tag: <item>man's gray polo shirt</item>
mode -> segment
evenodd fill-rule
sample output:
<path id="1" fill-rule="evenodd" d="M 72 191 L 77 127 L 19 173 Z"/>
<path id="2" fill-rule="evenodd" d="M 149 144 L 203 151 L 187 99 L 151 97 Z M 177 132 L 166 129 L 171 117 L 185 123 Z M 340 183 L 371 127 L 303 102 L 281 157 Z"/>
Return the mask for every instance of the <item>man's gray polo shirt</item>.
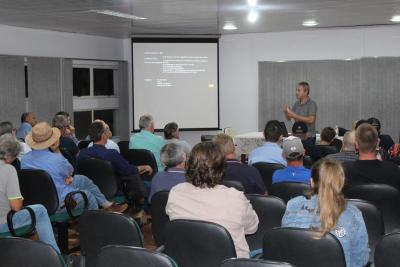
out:
<path id="1" fill-rule="evenodd" d="M 297 114 L 303 116 L 316 116 L 317 110 L 317 105 L 314 101 L 309 98 L 306 103 L 301 104 L 300 101 L 296 101 L 292 108 L 292 111 Z M 308 129 L 308 133 L 312 135 L 312 136 L 315 135 L 316 131 L 315 126 L 315 122 L 312 124 L 307 124 Z"/>

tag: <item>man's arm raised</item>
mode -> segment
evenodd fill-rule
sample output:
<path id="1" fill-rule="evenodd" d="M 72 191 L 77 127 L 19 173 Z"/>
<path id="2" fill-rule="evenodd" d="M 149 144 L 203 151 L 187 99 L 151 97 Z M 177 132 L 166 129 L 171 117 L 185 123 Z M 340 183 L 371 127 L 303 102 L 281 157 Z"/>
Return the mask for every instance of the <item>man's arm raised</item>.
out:
<path id="1" fill-rule="evenodd" d="M 289 119 L 293 119 L 297 121 L 301 121 L 307 124 L 311 124 L 315 122 L 316 118 L 316 116 L 314 115 L 306 116 L 302 116 L 295 113 L 294 112 L 289 110 L 286 114 L 286 115 Z"/>

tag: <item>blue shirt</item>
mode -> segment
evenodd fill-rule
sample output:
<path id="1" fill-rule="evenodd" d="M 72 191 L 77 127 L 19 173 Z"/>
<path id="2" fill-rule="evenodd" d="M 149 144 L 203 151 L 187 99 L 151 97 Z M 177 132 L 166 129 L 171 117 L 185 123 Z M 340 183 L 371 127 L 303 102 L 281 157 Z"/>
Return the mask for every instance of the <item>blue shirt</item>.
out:
<path id="1" fill-rule="evenodd" d="M 108 161 L 112 164 L 114 171 L 118 177 L 122 177 L 132 175 L 138 174 L 139 172 L 137 167 L 131 164 L 124 158 L 117 151 L 113 149 L 107 149 L 104 145 L 95 144 L 94 143 L 92 147 L 85 148 L 81 150 L 78 156 L 77 160 L 78 162 L 85 159 L 90 158 L 95 158 Z"/>
<path id="2" fill-rule="evenodd" d="M 273 173 L 272 179 L 272 183 L 289 182 L 307 183 L 308 185 L 310 182 L 311 170 L 307 169 L 302 166 L 296 167 L 289 166 L 285 168 L 277 170 Z"/>
<path id="3" fill-rule="evenodd" d="M 153 178 L 151 184 L 151 190 L 148 198 L 150 203 L 153 195 L 160 191 L 170 191 L 172 187 L 176 185 L 181 183 L 186 182 L 185 173 L 186 172 L 182 169 L 174 168 L 170 168 L 165 171 L 157 172 L 155 176 Z"/>
<path id="4" fill-rule="evenodd" d="M 330 232 L 337 237 L 343 248 L 347 267 L 363 267 L 368 262 L 370 250 L 368 246 L 368 236 L 364 221 L 361 212 L 353 205 L 348 203 L 345 209 L 340 216 L 335 228 Z M 317 203 L 317 196 L 313 196 L 309 199 L 306 199 L 303 195 L 290 200 L 287 204 L 287 208 L 282 220 L 282 227 L 290 227 L 309 228 L 313 227 L 318 228 L 320 227 L 320 219 L 319 215 L 316 211 Z"/>
<path id="5" fill-rule="evenodd" d="M 276 143 L 270 142 L 266 142 L 264 145 L 253 150 L 250 154 L 248 160 L 248 164 L 251 165 L 258 162 L 275 163 L 281 164 L 285 166 L 287 165 L 286 160 L 283 158 L 282 153 L 282 148 Z"/>
<path id="6" fill-rule="evenodd" d="M 32 128 L 31 124 L 27 123 L 28 122 L 23 122 L 19 128 L 17 129 L 16 136 L 18 139 L 25 140 L 26 135 L 32 130 Z"/>
<path id="7" fill-rule="evenodd" d="M 64 181 L 67 177 L 71 176 L 74 170 L 72 166 L 61 154 L 52 152 L 47 149 L 42 150 L 34 150 L 24 155 L 21 161 L 21 169 L 40 169 L 46 171 L 52 178 L 56 188 L 60 202 L 64 201 L 66 195 L 70 192 L 74 190 L 72 184 L 66 185 L 65 186 Z"/>
<path id="8" fill-rule="evenodd" d="M 265 194 L 266 188 L 261 176 L 259 172 L 255 167 L 246 165 L 237 160 L 227 160 L 224 172 L 223 180 L 235 180 L 241 182 L 245 190 L 245 193 L 250 194 Z"/>
<path id="9" fill-rule="evenodd" d="M 160 152 L 165 143 L 162 137 L 155 135 L 152 133 L 146 130 L 142 129 L 140 132 L 131 136 L 129 144 L 129 149 L 146 149 L 152 152 L 157 162 L 157 166 L 159 171 L 163 169 L 163 166 L 160 159 Z"/>

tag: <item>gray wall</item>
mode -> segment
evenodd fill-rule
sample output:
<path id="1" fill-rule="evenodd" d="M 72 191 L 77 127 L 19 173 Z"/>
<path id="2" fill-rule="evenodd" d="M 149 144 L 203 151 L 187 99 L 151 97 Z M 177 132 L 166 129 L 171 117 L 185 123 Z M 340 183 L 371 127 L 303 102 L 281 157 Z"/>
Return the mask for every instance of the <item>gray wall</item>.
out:
<path id="1" fill-rule="evenodd" d="M 309 82 L 311 88 L 310 93 L 311 98 L 317 102 L 318 107 L 316 128 L 320 131 L 323 127 L 338 125 L 350 129 L 353 122 L 359 119 L 374 116 L 381 120 L 382 132 L 390 134 L 397 142 L 400 126 L 400 122 L 397 118 L 400 90 L 400 58 L 364 58 L 360 60 L 345 61 L 341 60 L 325 60 L 280 62 L 259 62 L 259 130 L 263 129 L 266 122 L 271 119 L 286 121 L 282 111 L 284 103 L 292 106 L 295 101 L 295 88 L 297 83 L 303 80 Z M 291 123 L 287 123 L 288 128 L 291 128 Z"/>

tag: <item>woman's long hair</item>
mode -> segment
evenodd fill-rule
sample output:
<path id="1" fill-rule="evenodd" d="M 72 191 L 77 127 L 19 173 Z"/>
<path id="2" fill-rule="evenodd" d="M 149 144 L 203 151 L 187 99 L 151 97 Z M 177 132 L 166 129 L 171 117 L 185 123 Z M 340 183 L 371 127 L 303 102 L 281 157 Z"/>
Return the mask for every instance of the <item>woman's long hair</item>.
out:
<path id="1" fill-rule="evenodd" d="M 321 225 L 319 231 L 324 235 L 334 229 L 342 212 L 344 211 L 346 204 L 342 191 L 343 189 L 345 176 L 344 175 L 344 171 L 342 166 L 338 161 L 326 159 L 322 159 L 314 164 L 311 171 L 311 176 L 314 184 L 312 190 L 314 195 L 315 193 L 318 199 L 317 210 L 320 216 Z"/>

